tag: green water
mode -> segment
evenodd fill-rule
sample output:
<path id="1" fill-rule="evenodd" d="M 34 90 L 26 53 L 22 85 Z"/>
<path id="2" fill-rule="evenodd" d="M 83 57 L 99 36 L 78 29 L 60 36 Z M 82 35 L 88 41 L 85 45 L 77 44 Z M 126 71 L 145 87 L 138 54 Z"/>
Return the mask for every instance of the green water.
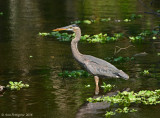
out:
<path id="1" fill-rule="evenodd" d="M 93 34 L 106 33 L 111 34 L 119 32 L 123 32 L 127 36 L 137 34 L 141 32 L 145 29 L 151 29 L 160 24 L 159 16 L 143 13 L 151 11 L 147 8 L 141 5 L 141 3 L 136 0 L 98 0 L 50 0 L 0 0 L 0 11 L 4 13 L 0 18 L 0 85 L 7 85 L 9 81 L 23 81 L 31 86 L 27 89 L 23 89 L 20 91 L 6 91 L 0 98 L 0 117 L 3 117 L 3 114 L 9 117 L 17 117 L 12 114 L 27 114 L 31 117 L 36 118 L 75 118 L 80 112 L 86 102 L 86 98 L 94 96 L 95 83 L 93 77 L 84 78 L 69 79 L 58 77 L 58 73 L 67 70 L 77 70 L 81 69 L 80 65 L 73 59 L 70 47 L 70 42 L 60 42 L 56 39 L 51 37 L 44 37 L 38 36 L 38 32 L 50 32 L 52 29 L 68 25 L 73 21 L 77 20 L 94 19 L 106 18 L 111 17 L 112 21 L 103 23 L 95 23 L 90 25 L 84 24 L 80 25 L 83 34 Z M 119 53 L 120 56 L 127 56 L 131 57 L 137 53 L 146 52 L 149 54 L 143 57 L 138 57 L 132 62 L 114 65 L 123 70 L 130 76 L 130 79 L 126 81 L 121 79 L 100 79 L 100 85 L 104 82 L 117 85 L 115 90 L 122 90 L 128 88 L 135 91 L 146 89 L 152 90 L 160 88 L 160 57 L 156 55 L 160 50 L 160 40 L 152 41 L 142 44 L 134 44 L 135 47 Z M 125 47 L 131 44 L 128 38 L 125 38 L 120 41 L 104 44 L 79 43 L 79 49 L 81 53 L 95 56 L 104 59 L 104 58 L 113 56 L 114 48 L 116 46 Z M 160 105 L 145 106 L 143 105 L 137 105 L 138 112 L 113 116 L 113 118 L 159 118 L 159 109 Z M 102 108 L 97 111 L 91 112 L 81 113 L 80 118 L 103 118 L 106 111 L 107 110 Z M 143 18 L 128 23 L 122 22 L 114 22 L 114 20 L 122 20 L 133 14 L 142 14 Z M 159 1 L 154 0 L 152 5 L 150 7 L 149 0 L 144 3 L 155 11 L 159 9 Z M 155 76 L 147 78 L 139 75 L 144 70 L 148 70 Z M 84 87 L 90 83 L 91 88 L 86 88 Z M 100 95 L 103 95 L 103 90 L 100 90 Z"/>

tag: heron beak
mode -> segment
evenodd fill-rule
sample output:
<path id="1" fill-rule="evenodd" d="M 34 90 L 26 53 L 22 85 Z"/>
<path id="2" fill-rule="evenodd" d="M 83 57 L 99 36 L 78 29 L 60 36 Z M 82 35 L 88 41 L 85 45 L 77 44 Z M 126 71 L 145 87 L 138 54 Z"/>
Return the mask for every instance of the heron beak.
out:
<path id="1" fill-rule="evenodd" d="M 51 30 L 54 31 L 59 31 L 66 30 L 68 29 L 62 28 L 58 28 L 56 29 Z"/>
<path id="2" fill-rule="evenodd" d="M 66 27 L 56 28 L 58 29 L 54 29 L 51 31 L 57 31 L 68 30 L 68 29 L 67 25 Z"/>

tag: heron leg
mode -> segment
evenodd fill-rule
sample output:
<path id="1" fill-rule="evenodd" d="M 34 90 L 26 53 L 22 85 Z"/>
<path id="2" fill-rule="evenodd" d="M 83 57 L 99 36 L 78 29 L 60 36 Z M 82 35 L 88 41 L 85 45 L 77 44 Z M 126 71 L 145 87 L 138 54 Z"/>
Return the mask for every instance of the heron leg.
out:
<path id="1" fill-rule="evenodd" d="M 95 94 L 98 95 L 99 93 L 99 84 L 98 86 L 99 81 L 99 77 L 98 76 L 94 76 L 95 82 L 96 83 Z"/>

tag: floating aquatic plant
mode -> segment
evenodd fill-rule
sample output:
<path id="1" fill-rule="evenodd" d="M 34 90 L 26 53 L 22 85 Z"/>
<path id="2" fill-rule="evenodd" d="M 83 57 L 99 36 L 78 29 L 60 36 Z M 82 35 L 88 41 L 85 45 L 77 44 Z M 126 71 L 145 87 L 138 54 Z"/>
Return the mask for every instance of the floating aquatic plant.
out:
<path id="1" fill-rule="evenodd" d="M 83 23 L 90 24 L 93 22 L 89 20 L 84 20 Z"/>
<path id="2" fill-rule="evenodd" d="M 133 104 L 138 104 L 151 105 L 155 105 L 159 103 L 160 103 L 160 89 L 154 91 L 148 90 L 142 90 L 138 92 L 137 93 L 133 91 L 129 92 L 126 91 L 120 92 L 119 91 L 117 95 L 110 96 L 106 96 L 105 98 L 105 96 L 96 98 L 89 98 L 86 100 L 93 103 L 98 102 L 104 102 L 104 101 L 108 103 L 110 103 L 110 105 L 112 105 L 116 104 L 120 106 L 124 107 L 124 109 L 118 109 L 114 111 L 116 112 L 111 111 L 107 111 L 106 116 L 107 117 L 109 117 L 109 114 L 114 114 L 115 116 L 115 112 L 122 113 L 126 113 L 138 111 L 134 109 L 130 110 L 127 108 L 129 107 Z"/>
<path id="3" fill-rule="evenodd" d="M 153 40 L 157 39 L 157 37 L 153 36 L 152 38 Z"/>
<path id="4" fill-rule="evenodd" d="M 50 36 L 50 33 L 40 33 L 39 31 L 39 35 L 42 36 Z"/>
<path id="5" fill-rule="evenodd" d="M 137 36 L 133 37 L 135 36 L 131 36 L 129 37 L 130 41 L 134 43 L 135 42 L 143 42 L 143 41 L 145 38 L 141 36 Z"/>
<path id="6" fill-rule="evenodd" d="M 82 23 L 87 24 L 91 24 L 97 22 L 107 22 L 111 21 L 111 20 L 110 16 L 109 18 L 97 18 L 95 21 L 94 19 L 88 20 L 77 20 L 70 23 L 74 24 L 81 24 Z M 131 14 L 131 16 L 123 20 L 125 22 L 129 22 L 134 20 L 138 18 L 141 18 L 143 16 L 141 15 Z M 117 21 L 120 22 L 120 20 L 115 20 L 117 23 Z"/>
<path id="7" fill-rule="evenodd" d="M 87 24 L 95 23 L 97 21 L 95 20 L 86 20 L 80 21 L 82 20 L 79 20 L 71 22 L 73 24 L 78 24 L 82 23 Z"/>
<path id="8" fill-rule="evenodd" d="M 157 10 L 157 13 L 160 13 L 160 10 Z"/>
<path id="9" fill-rule="evenodd" d="M 131 13 L 130 19 L 134 20 L 138 18 L 142 18 L 143 16 L 139 14 L 140 15 L 132 14 Z"/>
<path id="10" fill-rule="evenodd" d="M 154 40 L 158 38 L 160 35 L 160 31 L 156 30 L 148 31 L 150 30 L 146 30 L 142 32 L 136 36 L 131 36 L 128 38 L 132 41 L 131 42 L 135 43 L 133 42 L 143 42 L 145 38 L 146 39 L 149 38 Z"/>
<path id="11" fill-rule="evenodd" d="M 0 15 L 3 15 L 3 12 L 0 12 Z"/>
<path id="12" fill-rule="evenodd" d="M 27 84 L 22 83 L 22 81 L 18 82 L 14 82 L 10 81 L 8 85 L 6 87 L 11 89 L 12 90 L 20 90 L 22 88 L 28 88 L 30 86 Z"/>
<path id="13" fill-rule="evenodd" d="M 58 75 L 63 77 L 66 78 L 72 78 L 83 77 L 87 77 L 91 75 L 87 72 L 83 70 L 75 70 L 77 71 L 68 72 L 70 71 L 65 71 L 61 73 L 58 74 Z"/>
<path id="14" fill-rule="evenodd" d="M 115 110 L 117 113 L 124 113 L 134 112 L 138 111 L 134 109 L 130 109 L 127 107 L 122 108 L 124 109 L 119 108 Z"/>
<path id="15" fill-rule="evenodd" d="M 92 87 L 89 85 L 85 85 L 85 89 L 86 88 Z"/>
<path id="16" fill-rule="evenodd" d="M 149 75 L 149 73 L 150 75 L 149 70 L 145 70 L 141 73 L 143 73 L 143 75 Z"/>
<path id="17" fill-rule="evenodd" d="M 130 22 L 138 18 L 142 18 L 142 15 L 131 14 L 131 16 L 130 17 L 123 20 L 125 22 Z"/>
<path id="18" fill-rule="evenodd" d="M 111 20 L 111 18 L 101 18 L 103 19 L 93 20 L 95 19 L 89 20 L 81 20 L 83 21 L 79 20 L 71 22 L 73 24 L 79 24 L 83 23 L 86 24 L 90 24 L 101 21 L 102 22 L 107 22 Z"/>
<path id="19" fill-rule="evenodd" d="M 104 81 L 102 86 L 100 86 L 104 89 L 104 93 L 105 92 L 109 91 L 115 87 L 115 85 L 108 84 L 107 85 Z"/>
<path id="20" fill-rule="evenodd" d="M 124 22 L 130 22 L 132 20 L 130 19 L 124 19 Z"/>
<path id="21" fill-rule="evenodd" d="M 82 23 L 82 21 L 79 20 L 71 22 L 71 24 L 78 24 Z"/>
<path id="22" fill-rule="evenodd" d="M 111 21 L 111 18 L 104 18 L 99 20 L 102 22 L 106 22 Z"/>
<path id="23" fill-rule="evenodd" d="M 130 109 L 127 107 L 123 107 L 125 108 L 120 109 L 122 108 L 119 108 L 114 111 L 107 111 L 105 115 L 107 117 L 105 118 L 110 118 L 111 116 L 116 114 L 117 113 L 125 113 L 134 112 L 138 111 L 134 109 Z"/>
<path id="24" fill-rule="evenodd" d="M 98 43 L 96 42 L 101 43 L 111 42 L 112 40 L 112 42 L 115 41 L 117 41 L 119 38 L 123 36 L 123 34 L 121 33 L 115 33 L 114 36 L 109 36 L 106 34 L 105 34 L 99 33 L 101 34 L 91 35 L 93 36 L 87 35 L 85 35 L 81 37 L 82 42 L 83 41 L 86 41 L 90 43 Z"/>
<path id="25" fill-rule="evenodd" d="M 104 43 L 112 41 L 116 41 L 117 40 L 124 35 L 121 33 L 116 33 L 112 36 L 109 36 L 106 34 L 99 33 L 101 34 L 91 35 L 93 36 L 89 35 L 82 35 L 81 37 L 81 41 L 85 41 L 91 43 L 95 43 L 99 42 L 100 43 Z M 50 33 L 39 33 L 40 36 L 53 36 L 60 40 L 61 41 L 71 41 L 75 36 L 74 32 L 73 34 L 63 33 L 56 32 L 52 32 Z"/>
<path id="26" fill-rule="evenodd" d="M 107 111 L 105 115 L 107 117 L 105 118 L 109 118 L 117 113 L 114 113 L 116 112 L 111 111 Z"/>

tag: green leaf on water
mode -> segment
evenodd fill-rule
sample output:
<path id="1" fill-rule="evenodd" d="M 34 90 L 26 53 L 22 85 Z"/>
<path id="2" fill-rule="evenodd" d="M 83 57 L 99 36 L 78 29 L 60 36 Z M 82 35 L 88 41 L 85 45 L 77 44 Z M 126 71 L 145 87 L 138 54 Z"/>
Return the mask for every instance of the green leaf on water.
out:
<path id="1" fill-rule="evenodd" d="M 0 12 L 0 15 L 3 15 L 3 12 Z"/>
<path id="2" fill-rule="evenodd" d="M 160 10 L 157 10 L 157 13 L 160 13 Z"/>
<path id="3" fill-rule="evenodd" d="M 92 22 L 89 20 L 84 20 L 83 23 L 87 24 L 91 24 Z"/>
<path id="4" fill-rule="evenodd" d="M 154 40 L 158 38 L 154 36 L 154 37 L 151 38 L 154 39 Z"/>
<path id="5" fill-rule="evenodd" d="M 27 84 L 23 84 L 22 81 L 18 82 L 14 82 L 10 81 L 8 85 L 6 87 L 11 89 L 12 90 L 19 90 L 24 87 L 27 88 L 30 86 Z"/>

